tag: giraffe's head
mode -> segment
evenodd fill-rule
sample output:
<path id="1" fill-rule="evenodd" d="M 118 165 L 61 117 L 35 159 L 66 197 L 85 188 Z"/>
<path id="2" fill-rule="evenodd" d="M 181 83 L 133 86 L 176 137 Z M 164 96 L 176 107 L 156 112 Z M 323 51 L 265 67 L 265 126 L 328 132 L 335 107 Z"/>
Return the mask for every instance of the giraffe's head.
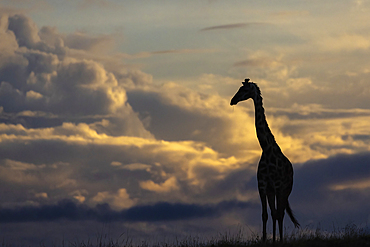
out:
<path id="1" fill-rule="evenodd" d="M 252 82 L 249 82 L 250 79 L 245 79 L 245 81 L 241 83 L 243 84 L 231 100 L 230 105 L 236 105 L 238 102 L 250 99 L 251 98 L 255 97 L 259 90 L 257 86 L 257 85 Z"/>

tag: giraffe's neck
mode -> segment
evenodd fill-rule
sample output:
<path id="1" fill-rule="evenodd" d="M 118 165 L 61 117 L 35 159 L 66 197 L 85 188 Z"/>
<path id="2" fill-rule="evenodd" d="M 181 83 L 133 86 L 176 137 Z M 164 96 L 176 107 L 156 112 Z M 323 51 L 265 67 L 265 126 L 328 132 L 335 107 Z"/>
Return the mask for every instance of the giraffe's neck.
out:
<path id="1" fill-rule="evenodd" d="M 270 147 L 274 145 L 277 145 L 274 137 L 270 129 L 266 120 L 265 111 L 263 107 L 261 95 L 256 95 L 253 100 L 254 101 L 255 109 L 255 124 L 257 137 L 259 142 L 262 149 L 262 150 L 266 150 Z"/>

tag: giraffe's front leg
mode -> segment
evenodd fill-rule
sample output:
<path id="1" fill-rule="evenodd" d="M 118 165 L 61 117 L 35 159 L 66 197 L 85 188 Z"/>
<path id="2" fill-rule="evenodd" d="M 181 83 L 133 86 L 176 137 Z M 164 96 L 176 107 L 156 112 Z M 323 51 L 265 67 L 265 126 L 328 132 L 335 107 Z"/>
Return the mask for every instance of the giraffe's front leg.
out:
<path id="1" fill-rule="evenodd" d="M 260 190 L 259 191 L 262 207 L 262 212 L 263 230 L 263 235 L 262 239 L 264 243 L 266 240 L 266 234 L 267 236 L 266 230 L 268 217 L 267 208 L 267 200 L 266 193 L 265 193 Z"/>
<path id="2" fill-rule="evenodd" d="M 276 238 L 276 228 L 277 214 L 275 204 L 275 194 L 271 192 L 268 192 L 267 195 L 268 202 L 271 212 L 272 219 L 273 225 L 273 242 L 275 242 Z"/>

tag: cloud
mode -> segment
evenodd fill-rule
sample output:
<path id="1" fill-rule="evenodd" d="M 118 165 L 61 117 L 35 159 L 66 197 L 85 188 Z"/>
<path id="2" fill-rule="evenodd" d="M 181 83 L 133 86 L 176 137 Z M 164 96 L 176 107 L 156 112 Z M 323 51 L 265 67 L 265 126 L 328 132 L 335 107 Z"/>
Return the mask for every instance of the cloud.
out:
<path id="1" fill-rule="evenodd" d="M 47 193 L 43 192 L 39 193 L 37 193 L 36 192 L 35 197 L 40 198 L 48 198 L 48 197 Z"/>
<path id="2" fill-rule="evenodd" d="M 212 49 L 175 49 L 171 50 L 165 50 L 146 52 L 142 52 L 130 55 L 131 54 L 121 54 L 122 57 L 127 59 L 131 59 L 144 58 L 149 57 L 155 55 L 176 54 L 188 54 L 207 53 L 213 53 L 217 51 L 218 50 Z"/>
<path id="3" fill-rule="evenodd" d="M 263 50 L 254 50 L 252 51 L 246 51 L 244 55 L 243 54 L 244 59 L 234 62 L 233 65 L 232 70 L 240 73 L 241 71 L 248 74 L 248 77 L 255 81 L 255 82 L 260 83 L 263 81 L 269 81 L 269 87 L 280 85 L 278 84 L 283 83 L 288 79 L 291 78 L 296 70 L 295 64 L 288 62 L 286 56 L 284 52 Z"/>
<path id="4" fill-rule="evenodd" d="M 219 152 L 223 152 L 241 157 L 245 150 L 253 151 L 259 148 L 254 137 L 254 125 L 252 117 L 245 113 L 239 108 L 231 109 L 228 101 L 217 95 L 202 94 L 190 89 L 174 83 L 167 83 L 160 87 L 154 87 L 143 89 L 132 90 L 128 91 L 128 101 L 135 111 L 139 113 L 141 118 L 148 121 L 148 130 L 158 139 L 162 139 L 170 141 L 179 140 L 193 140 L 207 143 L 211 148 Z M 245 145 L 243 149 L 240 149 L 240 142 Z"/>
<path id="5" fill-rule="evenodd" d="M 197 201 L 197 197 L 204 197 L 203 201 L 216 202 L 226 197 L 232 199 L 235 194 L 225 190 L 222 194 L 218 192 L 209 197 L 205 195 L 217 184 L 220 184 L 230 171 L 238 169 L 239 165 L 234 157 L 225 158 L 203 144 L 190 141 L 168 141 L 122 136 L 113 137 L 100 133 L 93 129 L 93 124 L 82 124 L 65 123 L 60 126 L 44 128 L 30 129 L 19 125 L 1 124 L 2 147 L 6 147 L 0 155 L 2 157 L 23 162 L 32 160 L 34 164 L 41 164 L 45 167 L 43 171 L 39 173 L 35 170 L 25 172 L 19 171 L 15 174 L 7 170 L 2 171 L 3 175 L 14 180 L 3 180 L 5 184 L 10 183 L 14 186 L 15 178 L 19 179 L 19 187 L 31 186 L 37 191 L 44 192 L 50 195 L 48 199 L 52 201 L 61 196 L 88 203 L 109 202 L 114 208 L 125 207 L 125 199 L 131 204 L 130 198 L 138 198 L 141 203 L 155 202 L 159 200 L 193 202 Z M 50 171 L 46 170 L 59 160 L 70 163 L 67 167 L 58 166 Z M 125 196 L 117 191 L 117 184 L 122 188 L 127 188 Z M 154 185 L 143 190 L 139 185 Z M 86 189 L 87 193 L 76 193 L 76 190 Z M 243 174 L 243 179 L 247 179 L 247 171 Z M 160 193 L 173 189 L 172 193 Z M 190 191 L 195 191 L 194 195 L 189 197 Z M 44 186 L 48 184 L 50 187 L 46 191 Z M 60 188 L 58 193 L 52 188 Z M 137 197 L 145 192 L 145 197 Z M 50 179 L 38 179 L 43 176 Z M 25 140 L 29 145 L 23 146 Z M 40 201 L 36 197 L 33 201 Z M 57 174 L 59 179 L 54 179 Z M 12 197 L 7 197 L 10 202 Z M 22 193 L 21 189 L 16 193 Z M 228 187 L 233 188 L 236 184 Z M 81 160 L 81 156 L 86 158 Z M 153 164 L 154 160 L 158 164 Z"/>
<path id="6" fill-rule="evenodd" d="M 336 52 L 341 51 L 347 52 L 351 51 L 362 50 L 368 50 L 370 46 L 370 42 L 368 38 L 368 37 L 359 34 L 343 33 L 343 34 L 332 36 L 327 35 L 318 40 L 314 40 L 314 44 L 315 44 L 320 48 L 326 51 Z"/>
<path id="7" fill-rule="evenodd" d="M 357 190 L 361 190 L 370 188 L 370 183 L 368 178 L 358 181 L 357 179 L 352 181 L 347 182 L 340 184 L 333 185 L 329 188 L 332 190 L 336 191 L 352 189 Z"/>
<path id="8" fill-rule="evenodd" d="M 260 23 L 257 22 L 253 23 L 239 23 L 223 25 L 213 26 L 207 27 L 200 30 L 201 31 L 221 30 L 219 29 L 223 30 L 231 29 L 244 28 L 254 26 L 263 25 L 267 25 L 264 23 Z"/>
<path id="9" fill-rule="evenodd" d="M 18 8 L 9 7 L 2 5 L 0 5 L 0 13 L 1 17 L 3 15 L 12 15 L 22 13 L 26 11 Z"/>
<path id="10" fill-rule="evenodd" d="M 241 162 L 257 162 L 260 151 L 255 134 L 254 117 L 253 107 L 245 103 L 232 109 L 228 106 L 229 102 L 216 94 L 212 95 L 202 94 L 173 83 L 169 83 L 157 88 L 140 88 L 128 91 L 128 100 L 141 119 L 146 122 L 147 129 L 157 138 L 172 141 L 189 139 L 204 142 L 216 151 L 234 155 Z M 289 107 L 276 107 L 275 102 L 287 98 L 294 102 L 290 97 L 303 99 L 307 91 L 318 91 L 318 85 L 309 78 L 295 78 L 285 80 L 283 88 L 279 82 L 262 81 L 261 85 L 268 122 L 279 144 L 292 162 L 304 162 L 310 159 L 325 158 L 338 153 L 350 153 L 368 150 L 367 143 L 362 140 L 358 140 L 356 145 L 349 139 L 345 141 L 339 133 L 345 132 L 365 134 L 369 132 L 365 128 L 369 113 L 365 110 L 328 109 L 319 104 L 294 104 Z M 357 121 L 353 122 L 347 117 L 356 117 Z"/>
<path id="11" fill-rule="evenodd" d="M 146 164 L 136 163 L 131 163 L 133 164 L 129 164 L 122 166 L 122 169 L 126 169 L 131 171 L 138 170 L 143 170 L 150 171 L 150 170 L 152 166 Z"/>
<path id="12" fill-rule="evenodd" d="M 78 190 L 74 191 L 69 194 L 70 195 L 76 200 L 80 203 L 84 203 L 86 200 L 86 196 L 88 196 L 88 194 L 89 194 L 87 190 L 83 189 L 82 190 Z"/>
<path id="13" fill-rule="evenodd" d="M 303 105 L 318 104 L 327 109 L 336 109 L 367 108 L 369 95 L 369 91 L 366 85 L 366 78 L 368 75 L 365 68 L 367 63 L 363 56 L 364 53 L 359 53 L 355 51 L 339 51 L 335 52 L 322 50 L 316 52 L 316 54 L 304 49 L 299 50 L 293 49 L 288 51 L 247 50 L 243 56 L 244 59 L 237 60 L 231 70 L 236 73 L 248 74 L 249 77 L 260 85 L 266 103 L 270 103 L 275 107 L 280 107 L 289 108 L 295 104 Z M 320 68 L 336 69 L 335 75 L 330 75 L 325 71 Z M 352 63 L 347 63 L 348 59 L 348 52 L 354 55 Z M 353 94 L 353 100 L 347 102 L 342 100 Z M 320 69 L 315 69 L 315 74 L 309 71 L 314 67 L 319 65 Z M 361 65 L 351 66 L 355 64 Z"/>
<path id="14" fill-rule="evenodd" d="M 125 90 L 119 87 L 113 75 L 106 72 L 102 66 L 92 61 L 84 61 L 66 60 L 60 63 L 55 55 L 32 51 L 26 51 L 23 55 L 23 59 L 27 60 L 27 69 L 33 71 L 26 77 L 22 81 L 13 84 L 14 81 L 1 81 L 0 94 L 7 98 L 1 101 L 5 112 L 15 112 L 23 110 L 39 110 L 48 112 L 70 114 L 74 115 L 79 114 L 89 115 L 94 114 L 106 114 L 125 107 Z M 34 102 L 26 102 L 27 97 L 33 96 Z M 21 65 L 16 65 L 21 71 L 26 71 L 26 68 Z M 10 69 L 5 69 L 2 73 L 7 74 L 12 72 Z"/>
<path id="15" fill-rule="evenodd" d="M 80 10 L 85 10 L 88 8 L 94 7 L 103 8 L 112 8 L 112 9 L 116 8 L 120 8 L 120 5 L 112 1 L 106 0 L 83 0 L 78 4 Z"/>
<path id="16" fill-rule="evenodd" d="M 344 224 L 350 220 L 363 223 L 365 219 L 369 218 L 367 207 L 370 199 L 368 195 L 369 188 L 366 183 L 370 177 L 370 169 L 368 165 L 370 159 L 369 152 L 351 155 L 340 155 L 320 160 L 307 162 L 301 166 L 295 167 L 295 180 L 292 195 L 293 200 L 292 205 L 305 220 L 315 222 L 321 220 L 327 223 L 333 222 L 336 215 L 341 215 L 340 219 L 336 218 L 335 220 L 339 221 Z"/>
<path id="17" fill-rule="evenodd" d="M 119 84 L 114 74 L 106 70 L 102 64 L 91 60 L 71 58 L 67 55 L 68 51 L 79 49 L 93 50 L 97 46 L 107 47 L 106 41 L 110 41 L 110 37 L 92 37 L 85 34 L 77 33 L 66 35 L 59 34 L 55 28 L 43 27 L 40 31 L 32 20 L 21 14 L 1 18 L 9 26 L 4 25 L 1 34 L 7 41 L 7 46 L 13 49 L 8 49 L 4 57 L 0 58 L 0 103 L 4 114 L 10 114 L 12 121 L 20 121 L 13 116 L 22 112 L 44 112 L 43 123 L 47 121 L 48 115 L 52 114 L 55 121 L 58 117 L 62 123 L 66 117 L 74 116 L 74 122 L 85 121 L 80 118 L 86 115 L 97 119 L 96 126 L 100 130 L 114 135 L 121 134 L 150 136 L 127 102 L 126 91 L 123 84 Z M 126 72 L 120 75 L 135 81 L 143 80 L 142 73 Z M 20 118 L 26 126 L 32 123 L 40 122 L 42 118 L 31 118 L 32 114 L 25 118 Z M 98 122 L 107 123 L 103 126 Z M 105 117 L 109 121 L 103 121 Z"/>
<path id="18" fill-rule="evenodd" d="M 83 50 L 89 51 L 92 52 L 102 52 L 114 48 L 114 40 L 112 36 L 108 35 L 92 36 L 82 32 L 74 32 L 76 33 L 69 34 L 63 37 L 64 42 L 65 46 L 66 46 L 72 49 Z"/>
<path id="19" fill-rule="evenodd" d="M 305 16 L 309 16 L 310 14 L 310 12 L 309 11 L 301 10 L 290 10 L 288 11 L 282 11 L 272 12 L 271 15 L 276 17 L 283 18 L 295 18 Z"/>
<path id="20" fill-rule="evenodd" d="M 367 136 L 369 131 L 364 129 L 368 120 L 368 112 L 365 105 L 368 100 L 365 96 L 368 90 L 364 85 L 363 73 L 352 77 L 344 76 L 333 78 L 323 78 L 310 75 L 306 77 L 298 77 L 302 72 L 299 64 L 293 63 L 290 57 L 285 53 L 261 51 L 247 52 L 248 59 L 240 63 L 241 67 L 234 67 L 243 71 L 247 71 L 250 76 L 261 88 L 268 122 L 277 141 L 287 155 L 293 163 L 301 163 L 311 159 L 322 159 L 341 153 L 368 152 L 368 143 L 363 139 L 343 138 L 342 133 L 351 132 L 350 136 L 360 133 Z M 352 101 L 342 101 L 349 95 L 355 95 Z"/>
<path id="21" fill-rule="evenodd" d="M 150 180 L 146 181 L 141 181 L 140 183 L 140 187 L 146 190 L 152 191 L 160 193 L 169 192 L 173 190 L 178 190 L 179 188 L 177 184 L 177 181 L 176 177 L 171 177 L 167 179 L 167 180 L 160 184 L 157 184 Z"/>
<path id="22" fill-rule="evenodd" d="M 219 203 L 223 198 L 253 201 L 259 198 L 254 191 L 245 188 L 245 184 L 252 184 L 255 165 L 261 152 L 255 137 L 253 108 L 241 107 L 230 108 L 228 100 L 217 94 L 201 93 L 173 82 L 159 86 L 152 83 L 152 77 L 138 70 L 130 71 L 101 63 L 84 57 L 100 45 L 109 45 L 109 37 L 76 33 L 68 35 L 60 34 L 56 29 L 44 27 L 39 30 L 26 16 L 19 15 L 10 19 L 12 31 L 4 28 L 2 34 L 12 45 L 7 54 L 7 59 L 2 59 L 0 88 L 2 112 L 1 137 L 4 185 L 17 184 L 17 193 L 26 196 L 21 189 L 31 185 L 37 193 L 47 193 L 49 202 L 55 202 L 59 198 L 68 198 L 91 205 L 107 202 L 113 207 L 119 209 L 138 204 L 154 203 L 160 201 L 193 203 L 202 198 L 203 202 Z M 273 110 L 268 118 L 278 142 L 294 162 L 303 162 L 309 159 L 328 157 L 339 152 L 356 152 L 361 149 L 366 151 L 364 139 L 358 138 L 359 131 L 366 137 L 365 125 L 359 123 L 345 138 L 328 132 L 329 121 L 322 133 L 310 138 L 310 131 L 316 134 L 323 122 L 319 121 L 306 124 L 289 117 L 295 114 L 304 115 L 308 111 L 299 106 L 282 116 L 281 111 Z M 249 56 L 253 68 L 273 72 L 260 83 L 267 86 L 266 99 L 277 99 L 283 95 L 300 97 L 307 90 L 315 90 L 315 84 L 311 78 L 290 78 L 295 70 L 280 53 L 277 57 L 266 52 L 258 52 Z M 215 77 L 209 76 L 202 78 L 202 84 L 212 88 Z M 4 160 L 10 160 L 24 169 L 10 169 Z M 68 167 L 58 166 L 52 170 L 51 166 L 61 161 L 68 163 Z M 337 129 L 348 128 L 345 121 L 334 125 Z M 349 146 L 354 140 L 359 148 L 355 150 Z M 42 198 L 36 197 L 31 201 L 43 204 Z M 172 53 L 172 50 L 162 50 L 158 54 Z M 193 52 L 185 49 L 175 52 Z M 41 169 L 25 169 L 39 166 Z M 15 201 L 15 195 L 7 198 Z M 283 81 L 286 89 L 279 86 Z M 48 178 L 40 180 L 46 173 Z M 46 184 L 50 185 L 48 189 L 42 187 Z M 288 131 L 290 127 L 298 132 Z M 243 174 L 244 181 L 237 173 Z M 309 128 L 316 125 L 315 131 Z M 307 115 L 315 117 L 310 111 Z M 238 180 L 242 185 L 233 183 Z M 57 174 L 63 174 L 56 180 Z M 268 97 L 273 94 L 281 96 Z"/>
<path id="23" fill-rule="evenodd" d="M 308 183 L 308 181 L 312 181 L 312 184 L 319 189 L 330 189 L 332 185 L 344 182 L 357 181 L 361 181 L 364 179 L 369 177 L 370 171 L 370 167 L 366 164 L 370 159 L 369 153 L 359 153 L 361 154 L 349 155 L 339 155 L 326 159 L 314 161 L 309 161 L 304 164 L 298 169 L 296 173 L 299 178 L 298 179 L 299 183 L 301 186 Z M 367 189 L 365 188 L 357 188 L 360 189 Z M 310 187 L 304 187 L 307 189 Z"/>
<path id="24" fill-rule="evenodd" d="M 237 208 L 247 208 L 251 206 L 251 204 L 242 202 L 234 201 L 224 201 L 214 205 L 181 204 L 159 203 L 154 205 L 142 206 L 131 208 L 127 210 L 127 220 L 146 221 L 165 221 L 180 220 L 196 218 L 211 217 L 216 217 L 229 210 Z"/>
<path id="25" fill-rule="evenodd" d="M 23 15 L 17 15 L 19 14 L 9 17 L 9 22 L 8 26 L 9 30 L 13 31 L 13 32 L 17 39 L 19 46 L 25 46 L 29 48 L 33 47 L 41 41 L 38 35 L 37 36 L 38 29 L 36 25 Z"/>
<path id="26" fill-rule="evenodd" d="M 133 199 L 131 199 L 126 189 L 122 188 L 118 190 L 116 194 L 111 194 L 110 192 L 106 191 L 102 192 L 98 192 L 96 196 L 94 196 L 91 200 L 92 202 L 100 204 L 104 203 L 108 203 L 115 209 L 120 209 L 129 208 L 133 206 L 137 200 Z"/>
<path id="27" fill-rule="evenodd" d="M 204 195 L 203 201 L 217 202 L 223 199 L 224 195 L 219 193 L 207 198 L 206 194 L 232 172 L 240 169 L 247 164 L 242 164 L 234 157 L 225 157 L 204 144 L 192 141 L 167 141 L 126 136 L 110 136 L 103 133 L 99 133 L 93 128 L 95 123 L 89 125 L 84 123 L 77 124 L 69 123 L 64 123 L 60 126 L 34 129 L 26 128 L 19 124 L 15 125 L 2 123 L 0 127 L 0 156 L 4 163 L 0 163 L 2 184 L 16 186 L 20 189 L 11 196 L 6 197 L 9 202 L 18 194 L 24 196 L 28 192 L 20 188 L 31 187 L 39 193 L 44 192 L 48 194 L 48 198 L 51 202 L 62 196 L 91 204 L 109 202 L 113 208 L 123 208 L 134 203 L 151 203 L 160 200 L 176 202 L 196 202 L 198 196 Z M 232 199 L 237 194 L 224 191 L 228 198 Z M 247 180 L 248 168 L 242 177 Z M 36 198 L 32 198 L 36 202 L 45 203 Z M 85 189 L 87 193 L 75 193 Z"/>
<path id="28" fill-rule="evenodd" d="M 45 167 L 45 165 L 41 165 L 37 166 L 33 164 L 22 162 L 6 159 L 4 165 L 10 169 L 13 170 L 20 170 L 24 171 L 29 170 L 33 170 L 43 168 Z"/>
<path id="29" fill-rule="evenodd" d="M 293 120 L 316 119 L 337 119 L 337 120 L 341 119 L 352 118 L 365 117 L 370 115 L 370 110 L 366 109 L 355 108 L 351 109 L 331 109 L 325 108 L 319 104 L 311 104 L 301 105 L 295 103 L 289 108 L 271 108 L 271 113 L 275 116 L 281 116 L 285 115 L 289 117 L 289 119 Z"/>
<path id="30" fill-rule="evenodd" d="M 232 66 L 241 67 L 239 66 L 243 66 L 250 67 L 248 66 L 261 67 L 275 67 L 280 65 L 281 64 L 268 58 L 259 58 L 257 59 L 250 59 L 242 61 L 237 62 Z"/>
<path id="31" fill-rule="evenodd" d="M 82 221 L 91 220 L 109 222 L 119 221 L 132 222 L 138 222 L 142 221 L 146 222 L 167 221 L 184 220 L 198 218 L 213 217 L 217 217 L 228 211 L 238 208 L 244 209 L 252 206 L 251 204 L 235 201 L 226 201 L 215 204 L 204 205 L 175 203 L 175 204 L 160 202 L 153 205 L 135 206 L 125 210 L 119 211 L 112 210 L 108 204 L 99 204 L 95 207 L 91 208 L 83 204 L 77 204 L 68 200 L 63 200 L 53 205 L 31 206 L 26 206 L 12 209 L 0 208 L 0 222 L 4 223 L 15 222 L 42 222 L 62 220 Z"/>

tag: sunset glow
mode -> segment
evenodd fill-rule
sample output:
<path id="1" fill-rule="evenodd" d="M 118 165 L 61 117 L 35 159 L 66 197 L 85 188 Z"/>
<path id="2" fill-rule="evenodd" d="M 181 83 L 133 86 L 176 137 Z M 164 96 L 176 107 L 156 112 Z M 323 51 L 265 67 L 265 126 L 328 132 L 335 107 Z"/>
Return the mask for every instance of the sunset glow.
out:
<path id="1" fill-rule="evenodd" d="M 110 224 L 112 237 L 128 231 L 136 241 L 187 236 L 195 233 L 207 237 L 243 225 L 256 232 L 261 232 L 261 210 L 257 188 L 256 171 L 261 152 L 255 130 L 254 107 L 252 100 L 241 102 L 231 108 L 229 101 L 247 77 L 261 88 L 267 122 L 283 152 L 293 164 L 295 175 L 290 204 L 302 226 L 337 223 L 339 227 L 349 222 L 365 226 L 370 219 L 370 1 L 221 1 L 215 0 L 193 1 L 138 1 L 94 0 L 60 1 L 55 0 L 17 1 L 3 0 L 0 6 L 0 237 L 15 245 L 39 246 L 40 242 L 55 243 L 63 239 L 87 239 L 101 225 Z M 287 219 L 284 226 L 292 230 L 293 224 Z M 59 214 L 43 214 L 54 208 Z"/>

